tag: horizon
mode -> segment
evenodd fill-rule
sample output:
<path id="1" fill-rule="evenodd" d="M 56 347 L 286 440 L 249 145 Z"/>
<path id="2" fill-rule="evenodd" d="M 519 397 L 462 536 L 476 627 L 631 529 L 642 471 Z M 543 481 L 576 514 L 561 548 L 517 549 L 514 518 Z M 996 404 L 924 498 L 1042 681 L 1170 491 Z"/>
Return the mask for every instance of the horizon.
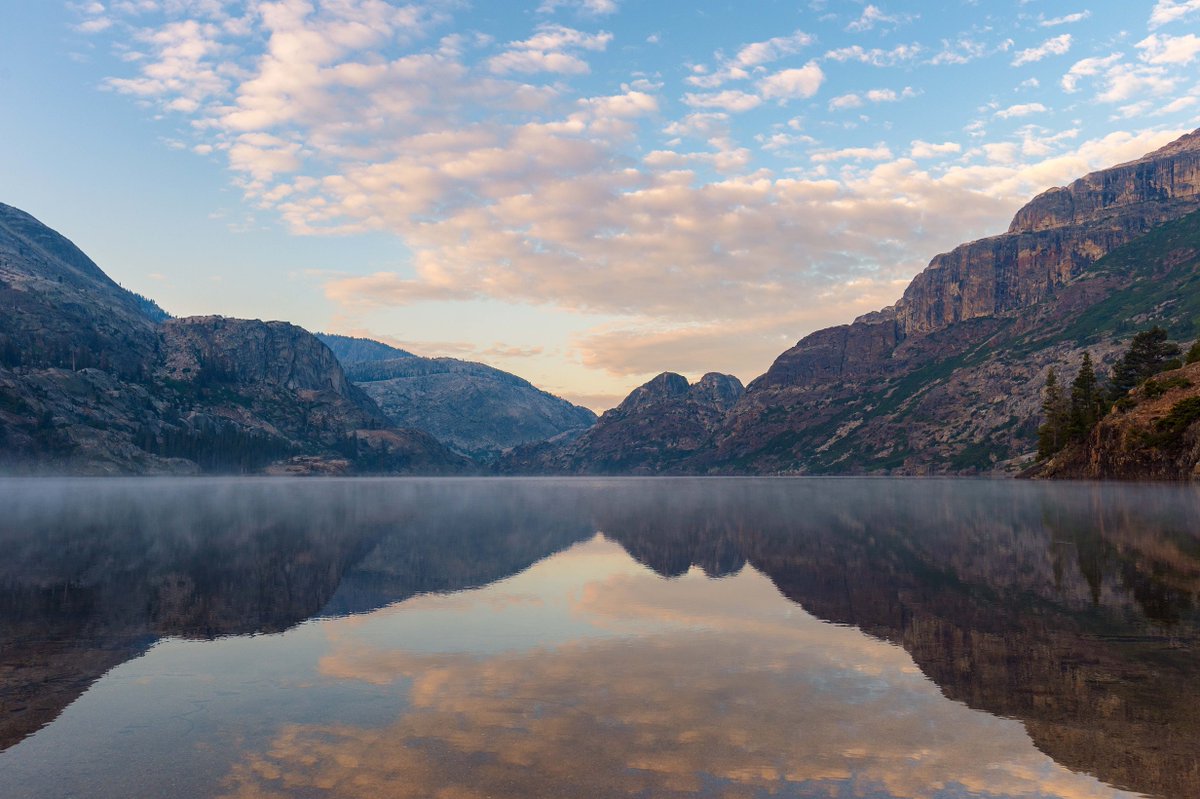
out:
<path id="1" fill-rule="evenodd" d="M 484 361 L 600 413 L 657 373 L 729 372 L 747 383 L 805 334 L 890 305 L 936 253 L 1004 229 L 1016 210 L 1043 190 L 1145 154 L 1196 128 L 1197 82 L 1188 69 L 1200 55 L 1200 1 L 1133 2 L 1095 16 L 1084 2 L 1068 11 L 1030 0 L 1010 10 L 997 3 L 954 2 L 936 16 L 916 3 L 772 3 L 752 20 L 724 2 L 701 3 L 681 17 L 624 0 L 545 0 L 477 10 L 457 1 L 393 4 L 369 0 L 261 3 L 126 0 L 42 5 L 6 12 L 24 34 L 0 69 L 0 92 L 13 120 L 0 135 L 0 172 L 11 195 L 0 197 L 70 238 L 117 282 L 181 316 L 207 314 L 285 320 L 315 331 L 375 339 L 421 355 Z"/>

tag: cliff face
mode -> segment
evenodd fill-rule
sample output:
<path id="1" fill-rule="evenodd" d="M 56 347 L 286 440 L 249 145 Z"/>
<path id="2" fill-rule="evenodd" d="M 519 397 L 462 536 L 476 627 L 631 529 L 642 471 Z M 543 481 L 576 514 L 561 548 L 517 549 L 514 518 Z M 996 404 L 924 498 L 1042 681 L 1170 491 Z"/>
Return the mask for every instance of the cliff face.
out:
<path id="1" fill-rule="evenodd" d="M 1127 402 L 1119 404 L 1112 413 L 1103 419 L 1086 442 L 1063 451 L 1039 469 L 1035 476 L 1051 478 L 1188 480 L 1200 479 L 1200 363 L 1193 363 L 1182 368 L 1157 375 L 1131 392 Z"/>
<path id="2" fill-rule="evenodd" d="M 597 416 L 590 411 L 539 389 L 522 378 L 483 364 L 449 358 L 424 358 L 392 349 L 368 350 L 368 340 L 344 339 L 353 345 L 342 344 L 337 336 L 324 336 L 346 352 L 345 359 L 365 354 L 369 357 L 346 364 L 347 376 L 377 403 L 391 424 L 423 431 L 459 451 L 488 461 L 512 446 L 546 440 L 571 431 L 582 431 L 595 423 Z"/>
<path id="3" fill-rule="evenodd" d="M 712 449 L 699 453 L 680 468 L 696 472 L 911 473 L 1002 471 L 1032 452 L 1040 404 L 1040 390 L 1047 368 L 1070 373 L 1086 348 L 1105 369 L 1136 327 L 1161 323 L 1181 337 L 1191 337 L 1199 291 L 1194 283 L 1200 245 L 1200 133 L 1193 133 L 1136 161 L 1097 172 L 1035 198 L 1015 216 L 1008 233 L 964 245 L 938 257 L 915 278 L 896 305 L 842 326 L 815 332 L 781 355 L 764 375 L 752 382 L 715 436 Z"/>
<path id="4" fill-rule="evenodd" d="M 1063 285 L 1108 252 L 1158 226 L 1200 208 L 1200 132 L 1190 134 L 1139 160 L 1087 175 L 1064 188 L 1049 189 L 1017 212 L 1006 234 L 966 244 L 933 259 L 928 268 L 914 279 L 893 311 L 903 336 L 919 335 L 965 320 L 1028 307 L 1048 297 L 1055 287 Z"/>
<path id="5" fill-rule="evenodd" d="M 692 386 L 682 375 L 666 372 L 634 390 L 619 406 L 604 413 L 593 427 L 575 438 L 564 438 L 526 447 L 517 447 L 500 460 L 499 469 L 506 472 L 614 474 L 618 473 L 649 474 L 676 469 L 686 459 L 710 445 L 713 433 L 723 424 L 726 415 L 742 396 L 744 389 L 737 377 L 709 372 Z"/>
<path id="6" fill-rule="evenodd" d="M 282 470 L 290 473 L 368 471 L 461 472 L 471 465 L 419 430 L 385 429 L 389 422 L 372 400 L 350 382 L 331 351 L 310 333 L 287 323 L 205 317 L 163 320 L 153 305 L 119 287 L 71 243 L 23 212 L 0 205 L 0 467 L 17 471 L 46 471 L 96 474 Z"/>

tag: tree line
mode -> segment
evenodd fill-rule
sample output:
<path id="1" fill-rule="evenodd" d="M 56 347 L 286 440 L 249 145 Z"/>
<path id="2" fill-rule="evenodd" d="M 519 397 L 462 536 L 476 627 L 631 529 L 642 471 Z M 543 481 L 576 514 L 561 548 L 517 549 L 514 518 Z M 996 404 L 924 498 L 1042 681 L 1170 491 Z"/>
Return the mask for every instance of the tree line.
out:
<path id="1" fill-rule="evenodd" d="M 1038 458 L 1048 458 L 1070 444 L 1084 441 L 1103 417 L 1115 406 L 1119 408 L 1128 401 L 1129 392 L 1160 372 L 1178 368 L 1183 365 L 1180 346 L 1169 339 L 1167 331 L 1158 325 L 1136 335 L 1126 351 L 1115 365 L 1106 383 L 1101 382 L 1089 353 L 1084 351 L 1078 372 L 1067 388 L 1053 369 L 1048 372 L 1042 406 L 1044 421 L 1038 430 Z M 1186 353 L 1186 363 L 1200 362 L 1200 339 Z"/>

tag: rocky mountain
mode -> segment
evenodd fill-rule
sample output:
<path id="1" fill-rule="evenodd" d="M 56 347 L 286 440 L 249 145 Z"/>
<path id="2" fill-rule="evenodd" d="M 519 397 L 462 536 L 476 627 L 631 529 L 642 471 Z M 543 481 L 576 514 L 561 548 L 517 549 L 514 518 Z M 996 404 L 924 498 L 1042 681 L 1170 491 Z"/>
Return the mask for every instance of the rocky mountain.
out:
<path id="1" fill-rule="evenodd" d="M 69 241 L 18 209 L 0 205 L 0 432 L 0 468 L 18 471 L 63 471 L 91 474 L 269 470 L 289 473 L 375 471 L 461 472 L 471 465 L 420 431 L 392 429 L 375 403 L 348 380 L 333 353 L 311 334 L 291 324 L 206 317 L 170 319 L 151 303 L 119 287 Z"/>
<path id="2" fill-rule="evenodd" d="M 1012 468 L 1032 452 L 1042 385 L 1049 367 L 1072 368 L 1084 348 L 1106 366 L 1139 325 L 1164 324 L 1180 337 L 1193 336 L 1199 293 L 1196 256 L 1200 249 L 1200 131 L 1133 162 L 1103 170 L 1040 195 L 1017 213 L 1006 234 L 963 245 L 937 258 L 915 278 L 896 305 L 846 325 L 815 332 L 781 355 L 764 376 L 754 380 L 715 438 L 714 447 L 688 464 L 695 471 L 906 473 L 982 472 Z"/>
<path id="3" fill-rule="evenodd" d="M 682 375 L 666 372 L 633 391 L 619 406 L 604 413 L 594 427 L 575 437 L 565 437 L 515 449 L 499 462 L 500 471 L 530 473 L 651 474 L 673 470 L 710 444 L 713 433 L 721 427 L 727 415 L 743 395 L 745 389 L 735 376 L 709 372 L 692 386 Z"/>
<path id="4" fill-rule="evenodd" d="M 1036 470 L 1032 476 L 1050 478 L 1200 480 L 1200 363 L 1192 363 L 1180 369 L 1168 371 L 1155 376 L 1136 388 L 1105 417 L 1082 445 L 1069 447 Z"/>
<path id="5" fill-rule="evenodd" d="M 513 446 L 549 439 L 591 427 L 597 421 L 594 413 L 541 390 L 524 379 L 483 364 L 449 358 L 425 358 L 370 340 L 323 334 L 321 338 L 341 360 L 350 379 L 377 403 L 392 424 L 424 431 L 453 449 L 486 460 Z"/>

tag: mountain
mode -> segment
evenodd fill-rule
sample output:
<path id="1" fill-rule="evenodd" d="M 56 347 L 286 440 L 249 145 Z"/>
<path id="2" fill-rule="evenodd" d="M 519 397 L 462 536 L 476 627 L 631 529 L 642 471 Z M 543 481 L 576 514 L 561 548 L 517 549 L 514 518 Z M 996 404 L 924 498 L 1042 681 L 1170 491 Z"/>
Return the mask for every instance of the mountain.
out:
<path id="1" fill-rule="evenodd" d="M 594 427 L 576 437 L 565 437 L 515 449 L 501 460 L 498 466 L 504 472 L 535 473 L 650 474 L 673 470 L 708 445 L 712 436 L 745 392 L 737 377 L 711 372 L 692 385 L 681 375 L 665 372 L 633 391 L 619 406 L 604 413 Z"/>
<path id="2" fill-rule="evenodd" d="M 18 209 L 0 204 L 0 469 L 20 471 L 61 471 L 90 474 L 276 471 L 291 473 L 364 471 L 456 473 L 469 469 L 470 463 L 418 430 L 391 429 L 375 402 L 350 382 L 328 348 L 308 332 L 287 323 L 213 317 L 169 318 L 154 304 L 119 287 L 68 240 Z"/>
<path id="3" fill-rule="evenodd" d="M 315 333 L 316 337 L 324 343 L 334 354 L 344 367 L 364 362 L 418 357 L 407 351 L 370 339 L 322 333 Z"/>
<path id="4" fill-rule="evenodd" d="M 394 425 L 421 430 L 460 452 L 488 459 L 513 446 L 554 438 L 565 433 L 586 429 L 596 422 L 596 414 L 539 389 L 522 378 L 480 363 L 447 358 L 425 358 L 370 340 L 323 334 L 319 335 L 342 362 L 350 379 L 375 401 Z"/>

